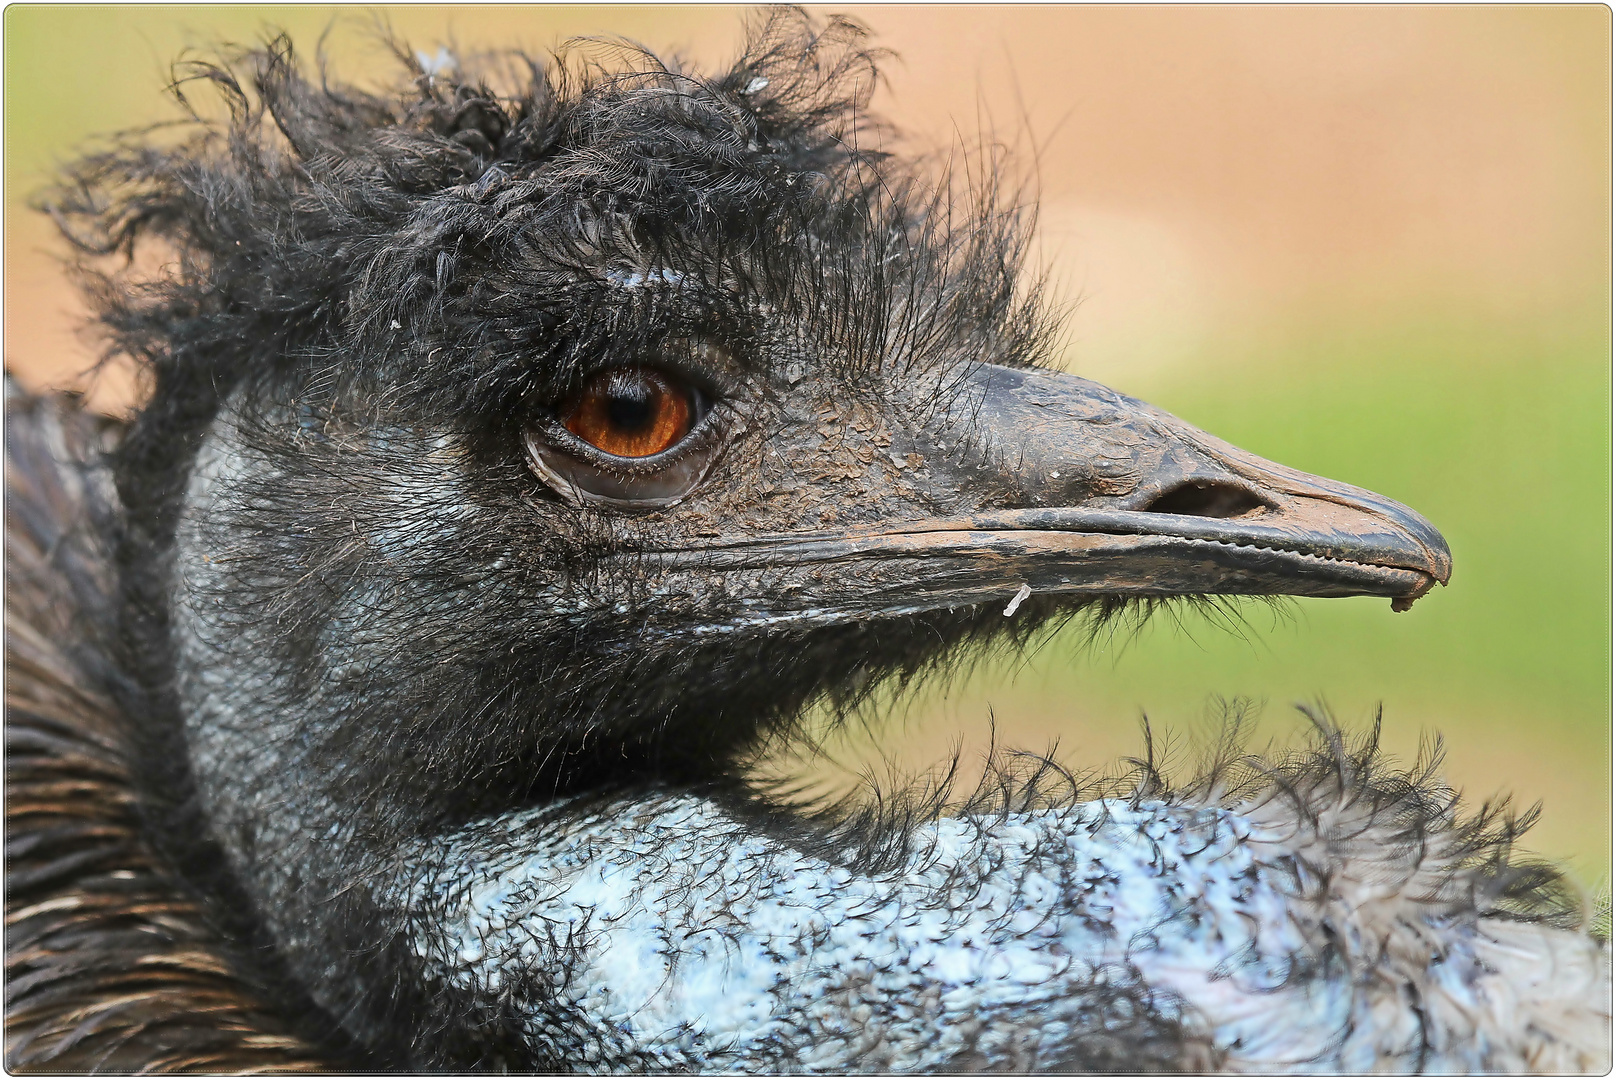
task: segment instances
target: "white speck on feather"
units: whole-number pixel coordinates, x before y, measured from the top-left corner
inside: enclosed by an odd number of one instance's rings
[[[1024,582],[1005,608],[1003,613],[1006,618],[1014,615],[1024,601],[1032,595],[1033,589]]]
[[[644,271],[632,271],[615,268],[608,269],[606,275],[609,282],[620,287],[634,289],[658,282],[675,287],[682,286],[685,279],[682,273],[674,269],[654,267]]]
[[[440,45],[437,50],[435,55],[430,55],[422,50],[417,50],[415,56],[423,72],[431,78],[454,70],[457,66],[457,61],[447,49]]]

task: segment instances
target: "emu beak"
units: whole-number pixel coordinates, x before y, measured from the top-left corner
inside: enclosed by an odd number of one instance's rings
[[[946,413],[932,417],[915,446],[924,462],[904,481],[932,501],[969,500],[999,508],[950,517],[917,518],[839,530],[722,538],[693,550],[660,553],[675,564],[744,577],[764,573],[794,599],[751,622],[818,624],[979,604],[1017,597],[1007,615],[1029,594],[1161,597],[1192,594],[1390,597],[1399,612],[1451,574],[1451,556],[1442,536],[1409,507],[1363,489],[1300,472],[1244,452],[1144,403],[1088,380],[1052,372],[977,365],[958,373]]]
[[[983,366],[970,373],[971,389],[959,396],[948,420],[957,424],[967,409],[985,447],[1040,506],[972,515],[971,531],[990,534],[1007,557],[1017,547],[1031,589],[1156,595],[1201,594],[1369,595],[1390,597],[1399,611],[1451,575],[1451,553],[1438,531],[1414,510],[1373,492],[1301,472],[1247,453],[1138,400],[1077,376]]]

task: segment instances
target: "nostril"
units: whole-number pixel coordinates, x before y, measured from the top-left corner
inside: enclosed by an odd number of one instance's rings
[[[1233,518],[1269,508],[1268,504],[1245,489],[1231,484],[1201,481],[1191,481],[1164,492],[1143,508],[1147,512],[1214,518]]]

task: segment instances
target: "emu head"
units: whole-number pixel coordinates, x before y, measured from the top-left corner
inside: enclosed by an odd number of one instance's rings
[[[168,244],[165,275],[101,278],[102,315],[118,346],[149,363],[155,393],[119,453],[118,474],[132,529],[123,553],[131,668],[141,672],[174,807],[200,807],[199,835],[221,847],[284,949],[318,951],[318,942],[271,901],[287,874],[338,882],[400,836],[573,789],[647,779],[719,782],[733,756],[822,694],[853,695],[876,674],[915,669],[962,643],[1020,630],[1080,606],[1206,594],[1378,595],[1404,607],[1450,573],[1444,541],[1419,515],[1381,496],[1259,459],[1109,388],[1052,369],[1054,320],[1022,277],[1029,218],[990,181],[953,186],[888,155],[864,109],[874,70],[856,27],[835,21],[822,33],[783,15],[726,75],[707,81],[638,57],[638,70],[569,80],[533,70],[513,95],[424,73],[397,99],[304,82],[283,45],[259,55],[251,94],[223,69],[206,71],[235,107],[232,122],[164,152],[139,143],[83,162],[56,211],[81,244],[104,253]]]

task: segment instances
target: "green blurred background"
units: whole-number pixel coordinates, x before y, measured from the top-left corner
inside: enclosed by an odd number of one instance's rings
[[[1279,616],[1254,604],[1239,635],[1192,613],[1156,621],[1128,641],[1085,650],[1074,633],[1055,638],[1028,660],[989,664],[958,685],[928,687],[889,731],[884,753],[913,768],[961,741],[970,753],[986,744],[990,709],[1000,743],[1059,747],[1070,764],[1098,768],[1140,748],[1139,721],[1191,733],[1215,696],[1261,702],[1260,738],[1295,742],[1303,732],[1290,704],[1324,699],[1343,723],[1360,728],[1383,704],[1387,746],[1409,759],[1429,732],[1447,737],[1447,775],[1475,803],[1503,792],[1545,808],[1528,846],[1569,863],[1585,886],[1605,889],[1611,866],[1611,544],[1610,11],[1595,7],[848,7],[895,53],[877,105],[922,147],[972,142],[983,130],[1018,146],[1042,193],[1041,255],[1071,308],[1066,366],[1145,399],[1256,453],[1394,496],[1426,514],[1449,538],[1457,565],[1452,585],[1396,616],[1382,600],[1297,601]],[[308,53],[324,30],[334,69],[364,82],[388,69],[368,25],[377,13],[416,48],[551,47],[573,35],[624,35],[713,66],[732,54],[742,37],[743,8],[559,8],[92,7],[12,5],[5,10],[6,362],[33,384],[80,384],[94,347],[74,331],[80,308],[64,283],[49,229],[24,207],[54,165],[93,135],[173,116],[160,91],[174,57],[285,27]],[[129,385],[107,376],[92,399],[108,411],[128,407]]]

